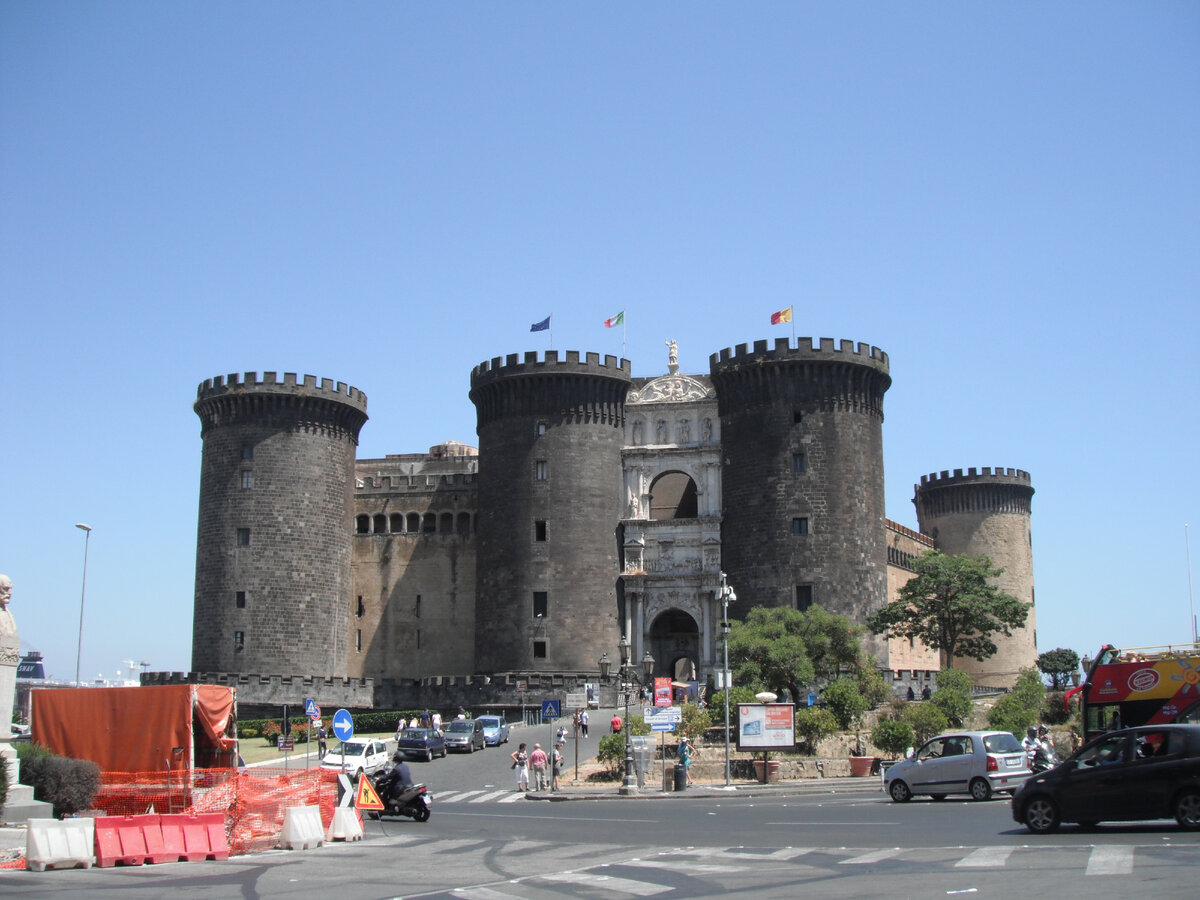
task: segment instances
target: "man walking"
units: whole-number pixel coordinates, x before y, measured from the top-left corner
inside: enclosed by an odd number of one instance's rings
[[[585,709],[580,712],[580,726],[583,738],[588,738],[588,728],[589,716],[588,711]]]

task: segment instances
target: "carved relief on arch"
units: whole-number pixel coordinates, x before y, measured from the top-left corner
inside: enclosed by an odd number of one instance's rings
[[[703,621],[701,605],[698,598],[691,593],[686,594],[676,591],[660,591],[647,592],[645,601],[644,614],[644,620],[648,630],[660,615],[671,610],[677,610],[687,613],[696,623],[698,628]]]

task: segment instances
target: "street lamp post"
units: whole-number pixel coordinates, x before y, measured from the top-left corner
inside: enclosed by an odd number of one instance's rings
[[[80,667],[83,629],[84,606],[86,594],[86,579],[88,552],[92,527],[83,523],[77,523],[76,527],[85,532],[85,550],[83,564],[83,573],[81,595],[79,631],[77,649],[77,659],[75,683],[76,688],[80,686]]]
[[[620,660],[619,676],[621,680],[620,687],[624,695],[625,770],[623,782],[619,792],[623,794],[636,794],[638,790],[632,753],[632,746],[630,736],[629,711],[630,696],[635,686],[645,686],[650,684],[654,675],[655,661],[647,648],[640,663],[640,678],[638,668],[631,663],[631,645],[627,637],[623,635],[618,645]],[[599,662],[602,677],[606,682],[612,665],[605,652]]]
[[[725,727],[725,786],[730,786],[731,782],[729,729],[730,721],[730,680],[728,656],[728,647],[730,631],[730,624],[728,618],[728,606],[730,602],[736,602],[736,595],[732,589],[727,583],[726,573],[720,572],[721,586],[719,593],[723,609],[722,628],[724,649],[723,670]]]

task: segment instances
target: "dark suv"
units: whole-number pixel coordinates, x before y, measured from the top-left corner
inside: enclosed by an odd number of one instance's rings
[[[1174,817],[1182,829],[1200,829],[1200,725],[1156,725],[1113,731],[1092,740],[1054,769],[1029,779],[1012,797],[1012,818],[1037,834],[1051,833],[1063,822],[1074,822],[1086,827],[1105,821],[1162,819]]]

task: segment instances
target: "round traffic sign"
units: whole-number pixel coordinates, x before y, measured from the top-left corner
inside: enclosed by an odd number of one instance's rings
[[[335,737],[340,741],[344,742],[353,737],[354,731],[353,721],[350,713],[344,709],[339,709],[334,715],[332,721],[332,726]]]

